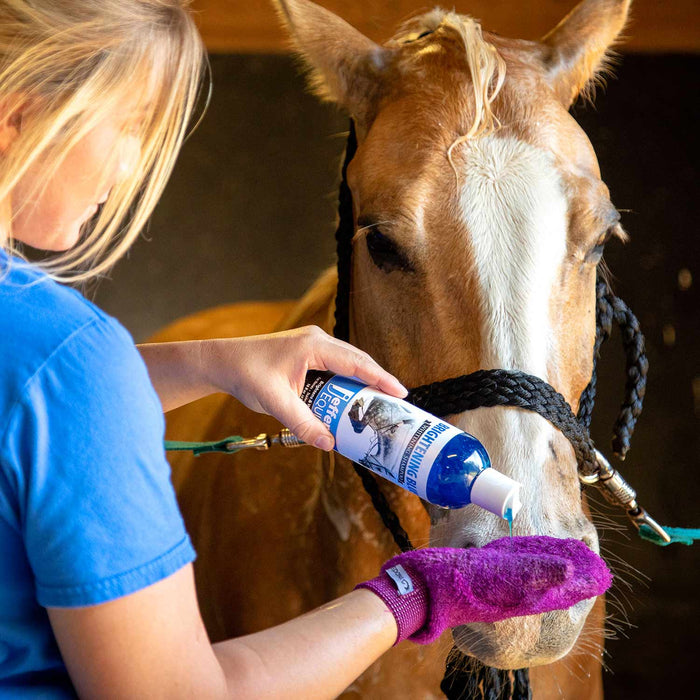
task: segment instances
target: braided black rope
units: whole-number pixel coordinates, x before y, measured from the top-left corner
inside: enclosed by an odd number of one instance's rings
[[[338,278],[335,306],[335,317],[334,336],[345,340],[349,339],[349,303],[351,280],[352,248],[350,242],[354,233],[353,208],[351,191],[347,183],[347,169],[356,151],[357,143],[354,123],[351,119],[344,161],[341,172],[342,176],[339,192],[338,215],[338,224],[335,235],[336,243]],[[398,548],[403,552],[414,549],[412,544],[398,517],[391,508],[377,482],[369,471],[355,464],[354,468],[371,500],[384,525],[390,532]]]
[[[585,474],[594,474],[597,468],[594,446],[587,432],[575,416],[566,399],[549,384],[537,377],[513,370],[494,369],[478,371],[455,378],[420,386],[410,390],[407,400],[419,407],[438,416],[446,416],[482,407],[507,406],[522,408],[536,412],[548,420],[564,434],[572,444],[581,471]]]
[[[612,449],[623,460],[628,450],[636,422],[642,411],[646,385],[646,377],[648,369],[648,362],[645,352],[643,335],[636,317],[622,300],[610,294],[615,320],[620,327],[623,347],[626,355],[626,373],[625,396],[613,429]]]
[[[529,673],[528,669],[520,669],[513,672],[514,679],[513,694],[513,700],[531,700],[532,696],[532,692],[529,680]]]
[[[648,368],[648,361],[645,353],[644,338],[637,318],[622,300],[614,296],[605,282],[599,281],[596,288],[596,338],[594,348],[592,378],[582,394],[579,402],[578,419],[587,433],[590,427],[596,392],[597,376],[597,362],[602,344],[611,336],[613,320],[617,323],[620,329],[626,360],[626,375],[625,394],[613,430],[612,449],[621,459],[625,458],[637,420],[642,411]]]
[[[390,506],[379,486],[377,482],[370,471],[353,463],[355,471],[361,479],[364,489],[368,494],[376,511],[380,517],[384,525],[390,532],[397,546],[403,553],[414,549],[407,533],[401,525],[400,520]]]
[[[590,428],[597,389],[597,362],[602,344],[607,340],[611,332],[613,316],[611,304],[607,303],[606,298],[609,289],[604,282],[599,282],[596,286],[596,338],[594,343],[592,376],[589,383],[582,393],[579,401],[578,420],[588,432]]]
[[[532,695],[529,683],[529,676],[527,668],[511,671],[493,668],[485,666],[474,658],[464,656],[457,648],[453,648],[448,655],[446,663],[446,672],[440,687],[444,694],[451,700],[472,700],[477,697],[486,700],[531,700]]]
[[[338,225],[335,233],[338,277],[335,306],[335,322],[334,333],[335,337],[346,340],[349,336],[349,303],[351,279],[352,249],[350,242],[354,233],[353,205],[351,192],[347,182],[347,168],[356,151],[357,143],[354,123],[351,119],[344,161],[342,167],[342,177],[339,190],[338,207]]]

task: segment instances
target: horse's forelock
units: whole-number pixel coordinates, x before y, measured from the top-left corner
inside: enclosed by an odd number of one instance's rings
[[[480,23],[472,17],[442,10],[437,8],[429,12],[409,20],[402,26],[392,43],[399,44],[413,41],[427,33],[431,33],[443,28],[453,31],[462,42],[471,78],[474,98],[474,119],[467,133],[459,137],[449,149],[449,156],[454,147],[467,139],[488,134],[496,130],[501,125],[492,109],[492,104],[503,86],[507,65],[494,45],[484,39]]]

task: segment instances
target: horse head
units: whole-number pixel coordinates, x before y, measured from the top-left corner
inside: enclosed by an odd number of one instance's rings
[[[387,44],[378,45],[328,11],[306,0],[280,0],[279,7],[299,52],[306,59],[315,91],[349,110],[357,125],[358,149],[347,171],[354,204],[351,339],[411,387],[487,368],[517,369],[543,378],[563,394],[574,410],[591,375],[595,324],[596,269],[608,238],[624,236],[589,140],[568,111],[575,98],[588,89],[605,62],[606,52],[625,24],[630,0],[585,0],[539,42],[507,39],[484,31],[472,18],[437,9],[411,20]],[[483,441],[496,468],[520,482],[525,506],[514,523],[514,534],[579,538],[597,552],[598,539],[583,502],[573,450],[563,435],[540,416],[512,408],[483,408],[446,418]],[[575,643],[594,601],[584,601],[564,611],[513,619],[493,625],[472,624],[453,631],[461,650],[494,667],[515,668],[545,664],[565,656]],[[477,547],[508,533],[504,521],[473,506],[454,511],[431,510],[431,543],[438,546]]]

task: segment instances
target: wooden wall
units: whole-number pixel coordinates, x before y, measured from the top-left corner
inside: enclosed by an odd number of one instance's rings
[[[320,4],[335,12],[373,39],[382,41],[390,37],[401,20],[413,14],[440,5],[481,19],[485,28],[513,38],[537,39],[551,28],[576,4],[575,0],[323,0],[317,0]],[[210,50],[214,52],[274,53],[286,50],[285,36],[281,30],[270,0],[192,0],[201,30]],[[632,20],[627,29],[628,39],[625,43],[625,50],[639,52],[700,52],[700,0],[634,0]]]

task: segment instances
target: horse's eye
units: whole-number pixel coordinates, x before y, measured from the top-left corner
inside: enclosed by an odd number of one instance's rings
[[[593,248],[589,251],[589,257],[596,260],[601,258],[604,251],[605,244],[610,237],[599,239],[599,240]]]
[[[379,230],[375,228],[366,234],[365,238],[368,251],[375,265],[384,272],[388,273],[394,271],[410,272],[414,270],[413,266],[408,259],[391,239]]]
[[[609,227],[598,239],[594,247],[590,251],[588,255],[589,259],[596,263],[600,260],[603,254],[605,245],[612,237],[619,234],[619,223],[615,223],[615,225]]]
[[[403,43],[411,43],[419,40],[433,33],[435,30],[427,29],[416,35],[410,35],[404,39],[403,38]]]

